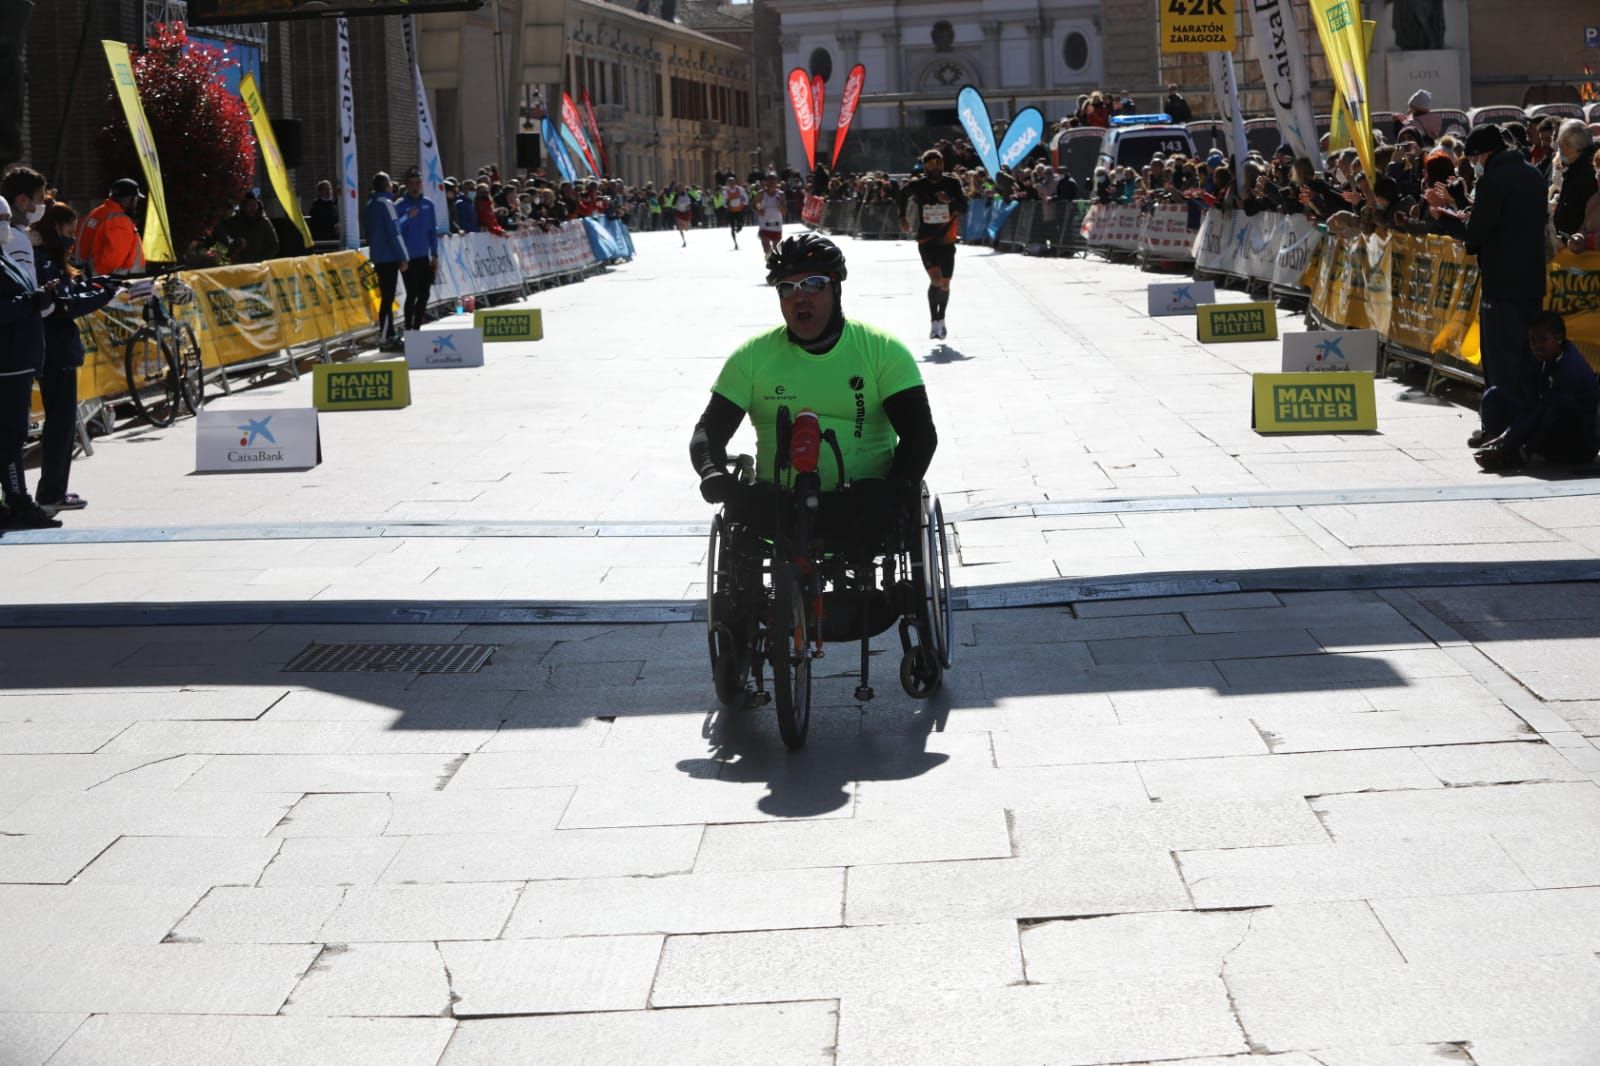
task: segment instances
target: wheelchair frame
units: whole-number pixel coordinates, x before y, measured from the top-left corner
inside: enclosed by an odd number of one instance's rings
[[[845,604],[859,612],[860,668],[854,697],[863,703],[875,697],[870,682],[871,611],[878,595],[887,595],[903,651],[899,674],[903,690],[914,699],[928,699],[941,687],[944,671],[954,667],[948,543],[941,504],[923,484],[917,508],[901,516],[880,555],[854,559],[825,549],[812,535],[811,524],[820,490],[814,473],[802,472],[786,488],[777,476],[779,517],[770,540],[719,513],[713,520],[707,555],[707,634],[713,679],[719,702],[726,711],[775,702],[780,733],[789,749],[803,747],[809,730],[813,662],[826,656],[824,592],[844,593]],[[754,483],[754,460],[740,455],[737,466],[742,484]],[[776,474],[786,471],[787,446],[780,446]],[[780,412],[780,445],[788,438],[786,412]],[[764,666],[772,668],[772,689],[766,685]],[[830,430],[822,438],[839,452]],[[782,519],[787,513],[797,516],[792,528]],[[847,487],[840,458],[840,488]]]

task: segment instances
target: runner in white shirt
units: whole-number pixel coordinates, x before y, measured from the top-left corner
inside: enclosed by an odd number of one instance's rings
[[[775,174],[769,172],[763,180],[763,187],[756,195],[754,206],[758,220],[758,234],[762,244],[763,255],[770,255],[781,241],[783,228],[786,197]]]
[[[743,227],[746,209],[749,203],[749,193],[731,177],[724,189],[725,205],[729,213],[730,225],[734,248],[738,248],[738,235]]]
[[[683,247],[686,247],[686,234],[693,222],[693,201],[683,183],[677,183],[674,187],[673,209],[675,222]]]

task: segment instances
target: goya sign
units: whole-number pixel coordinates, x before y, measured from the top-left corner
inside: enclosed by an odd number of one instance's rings
[[[1199,340],[1206,343],[1244,341],[1275,340],[1278,336],[1275,304],[1268,302],[1204,304],[1197,307]]]
[[[320,411],[383,409],[399,409],[410,405],[408,364],[403,359],[379,362],[339,365],[318,364],[313,369],[313,400],[315,408]]]
[[[1358,372],[1334,372],[1330,373],[1253,374],[1253,426],[1259,433],[1318,433],[1374,431],[1377,427],[1373,374]]]
[[[1160,51],[1171,53],[1214,52],[1232,51],[1235,41],[1235,14],[1233,0],[1158,0],[1160,12]]]
[[[481,331],[484,342],[538,341],[543,339],[542,312],[535,308],[516,309],[478,310],[474,316],[474,327]]]

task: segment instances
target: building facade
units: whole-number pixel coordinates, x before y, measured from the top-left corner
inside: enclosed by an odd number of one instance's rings
[[[826,97],[821,145],[830,152],[844,80],[856,62],[866,65],[865,91],[852,130],[840,167],[883,166],[906,170],[918,149],[956,125],[955,95],[968,83],[983,91],[993,117],[1003,119],[1033,105],[1052,119],[1072,112],[1079,94],[1105,87],[1153,92],[1159,75],[1152,0],[934,0],[843,3],[836,0],[766,0],[779,17],[779,68],[783,73],[797,67],[824,78]],[[806,165],[791,123],[786,129],[787,163],[799,170]]]

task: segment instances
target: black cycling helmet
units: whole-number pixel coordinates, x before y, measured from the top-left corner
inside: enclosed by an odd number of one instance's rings
[[[846,261],[838,246],[826,238],[811,232],[806,232],[784,239],[767,258],[767,285],[773,285],[786,276],[798,273],[828,274],[837,282],[847,279]]]

